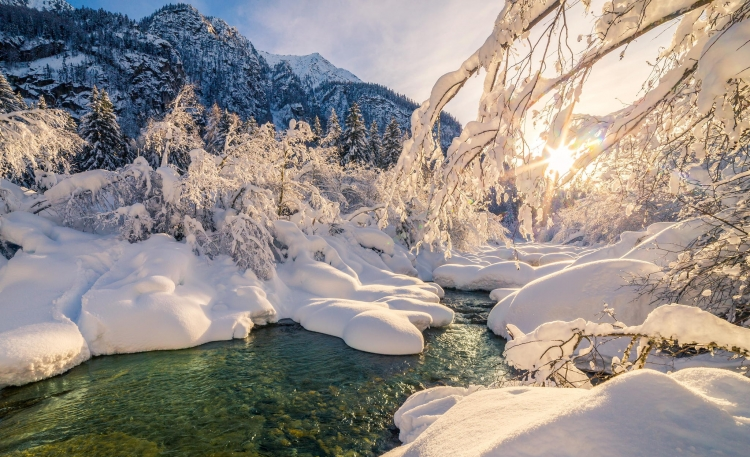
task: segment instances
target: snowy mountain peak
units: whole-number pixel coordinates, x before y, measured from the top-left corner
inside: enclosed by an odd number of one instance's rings
[[[278,63],[283,62],[288,63],[294,73],[299,77],[301,81],[309,81],[313,87],[317,87],[324,82],[362,82],[359,78],[347,70],[336,67],[332,63],[316,52],[312,54],[302,56],[288,55],[278,55],[260,51],[259,53],[266,61],[271,68],[275,67]]]
[[[70,4],[63,0],[0,0],[0,5],[26,7],[36,9],[42,11],[54,11],[58,12],[63,11],[70,11],[74,9]]]

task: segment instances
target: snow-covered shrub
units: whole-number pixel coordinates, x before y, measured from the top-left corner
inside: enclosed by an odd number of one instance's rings
[[[154,167],[172,165],[182,172],[186,171],[190,162],[190,151],[196,149],[203,148],[203,143],[196,120],[201,115],[203,108],[199,103],[193,86],[187,84],[170,104],[167,112],[160,121],[150,119],[147,125],[141,132],[142,153]]]
[[[69,172],[69,161],[76,154],[84,143],[75,131],[75,125],[69,114],[62,110],[37,108],[4,113],[0,111],[0,175],[16,183],[30,187],[34,185],[34,170],[38,169],[50,172]]]
[[[576,365],[587,361],[590,371],[602,373],[607,372],[612,376],[643,368],[651,351],[660,348],[693,348],[728,351],[745,358],[750,357],[750,330],[729,323],[696,307],[673,304],[659,307],[650,313],[643,324],[629,327],[620,322],[611,323],[596,323],[580,319],[568,322],[558,321],[542,324],[532,332],[525,334],[511,324],[506,330],[513,339],[506,344],[504,355],[510,365],[525,373],[525,380],[528,384],[591,388],[588,377]],[[613,357],[609,367],[605,367],[603,358],[597,354],[597,345],[612,338],[629,338],[630,342],[621,357]],[[585,347],[580,346],[586,341]]]

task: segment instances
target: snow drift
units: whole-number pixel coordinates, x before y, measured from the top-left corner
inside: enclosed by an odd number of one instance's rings
[[[604,456],[640,455],[665,456],[745,455],[750,442],[747,426],[750,421],[750,400],[745,394],[750,388],[750,380],[725,370],[698,368],[682,370],[671,375],[645,370],[625,374],[590,390],[531,387],[512,387],[484,390],[439,387],[413,394],[396,414],[396,423],[406,444],[386,454],[390,457],[442,456],[533,455],[579,456],[583,449],[585,454]]]

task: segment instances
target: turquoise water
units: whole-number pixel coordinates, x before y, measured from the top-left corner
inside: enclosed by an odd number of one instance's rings
[[[503,377],[508,369],[501,358],[504,340],[491,334],[483,323],[492,305],[486,294],[448,292],[444,303],[457,310],[456,323],[445,329],[430,329],[425,332],[425,352],[412,356],[384,356],[355,351],[336,338],[307,331],[296,325],[276,325],[253,329],[248,339],[211,343],[192,349],[97,357],[62,375],[26,386],[0,390],[0,455],[175,456],[278,456],[377,455],[400,444],[392,415],[412,392],[438,385],[486,384]]]

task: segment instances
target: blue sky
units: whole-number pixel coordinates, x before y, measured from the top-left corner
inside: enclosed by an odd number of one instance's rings
[[[433,84],[440,76],[455,69],[485,41],[502,6],[502,1],[472,0],[234,0],[219,1],[201,0],[182,1],[193,5],[206,15],[219,17],[236,27],[259,49],[273,53],[302,55],[318,52],[336,65],[352,72],[364,81],[383,84],[420,102],[428,97]],[[649,70],[644,61],[654,57],[659,43],[644,38],[630,49],[624,62],[614,57],[592,76],[579,106],[580,111],[603,115],[622,106],[622,102],[632,102]],[[101,8],[126,14],[136,19],[146,16],[165,4],[177,2],[136,0],[67,0],[75,7]],[[471,81],[447,109],[464,123],[474,119],[481,90],[481,77]]]

